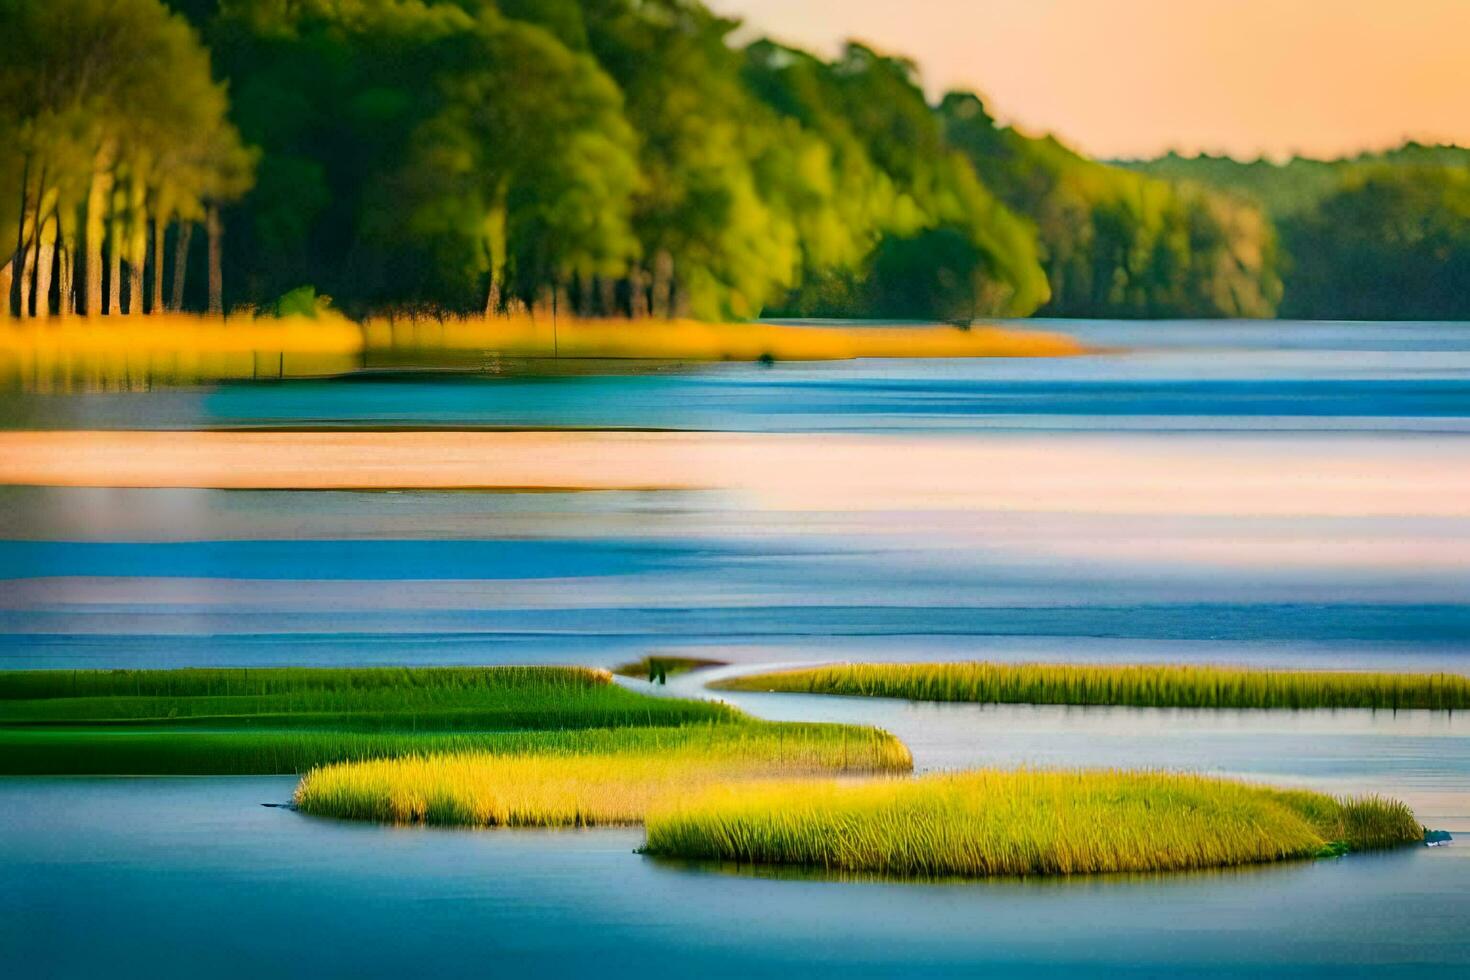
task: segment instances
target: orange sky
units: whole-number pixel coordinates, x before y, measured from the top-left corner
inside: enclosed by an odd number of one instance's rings
[[[829,54],[847,36],[917,59],[931,93],[967,86],[981,91],[999,117],[1031,132],[1050,131],[1099,156],[1153,155],[1170,148],[1248,155],[1330,155],[1395,144],[1407,137],[1470,144],[1470,0],[709,0],[716,10],[745,17],[756,31]]]

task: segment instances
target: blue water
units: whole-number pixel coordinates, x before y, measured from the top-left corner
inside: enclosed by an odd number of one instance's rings
[[[1330,512],[1305,499],[1297,514],[1178,513],[1167,470],[1132,510],[781,510],[729,492],[411,493],[0,488],[0,667],[458,663],[616,663],[655,651],[689,650],[747,667],[833,660],[1172,662],[1470,671],[1470,519],[1451,514]],[[1470,846],[1454,846],[1234,873],[1133,879],[947,884],[794,880],[659,863],[637,856],[638,831],[539,833],[403,831],[321,821],[256,805],[288,798],[290,779],[0,779],[0,974],[49,977],[477,974],[575,976],[1460,977],[1470,975]],[[1060,433],[1098,447],[1141,445],[1232,459],[1263,446],[1281,460],[1416,458],[1416,480],[1470,457],[1470,324],[1057,323],[1095,344],[1128,351],[1060,361],[858,362],[542,379],[393,377],[56,396],[0,395],[0,425],[15,427],[435,426],[649,428],[883,434],[902,468],[902,439],[918,435],[1055,445]],[[738,694],[737,703],[762,716],[882,724],[909,743],[921,768],[991,765],[1131,766],[1199,770],[1348,793],[1390,792],[1408,801],[1424,821],[1470,838],[1470,718],[1418,712],[1189,712],[976,706]],[[696,674],[661,691],[704,697]]]

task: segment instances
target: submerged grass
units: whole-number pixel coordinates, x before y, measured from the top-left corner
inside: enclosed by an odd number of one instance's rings
[[[710,702],[651,698],[612,684],[609,672],[567,667],[478,667],[470,668],[356,668],[200,669],[157,671],[33,671],[0,673],[0,725],[304,728],[379,731],[421,731],[608,727],[632,725],[669,725],[736,719],[733,709]]]
[[[1105,771],[1045,772],[978,772],[848,784],[831,781],[782,782],[753,786],[715,786],[692,798],[659,800],[646,814],[648,854],[752,864],[788,864],[851,872],[931,877],[1064,874],[1187,870],[1265,862],[1390,846],[1422,840],[1423,831],[1405,804],[1373,797],[1345,801],[1314,792],[1282,790],[1201,776]]]
[[[936,701],[1197,708],[1280,709],[1343,708],[1452,710],[1470,708],[1470,678],[1454,674],[1369,673],[1266,670],[1164,665],[1133,666],[972,663],[934,664],[850,664],[740,676],[711,684],[719,689],[881,697]]]

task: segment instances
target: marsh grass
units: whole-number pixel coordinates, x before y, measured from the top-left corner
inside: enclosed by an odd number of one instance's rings
[[[710,702],[651,698],[612,684],[609,673],[581,668],[486,667],[482,668],[290,668],[245,670],[199,669],[164,671],[33,671],[0,673],[0,725],[133,726],[308,728],[371,731],[422,731],[606,727],[634,725],[671,725],[736,719],[735,710]]]
[[[362,324],[370,356],[465,351],[511,358],[548,358],[706,362],[729,361],[755,362],[833,360],[872,357],[1068,356],[1086,352],[1082,345],[1064,335],[1040,331],[981,327],[967,330],[938,326],[885,326],[791,325],[771,323],[712,323],[689,320],[610,320],[520,316],[455,319],[373,319]]]
[[[779,782],[753,786],[713,786],[698,795],[660,799],[646,813],[647,853],[668,857],[747,864],[794,865],[852,873],[932,877],[962,877],[1172,871],[1241,865],[1384,847],[1422,840],[1422,829],[1404,804],[1374,797],[1346,801],[1313,792],[1282,790],[1201,776],[1107,771],[981,771],[844,785],[833,781]]]
[[[1288,671],[1164,665],[1133,666],[972,663],[933,664],[849,664],[740,676],[710,684],[716,689],[881,697],[934,701],[1194,708],[1273,709],[1353,708],[1454,710],[1470,707],[1470,678],[1454,674],[1431,674]]]
[[[303,778],[293,797],[297,808],[315,815],[383,822],[470,826],[585,826],[640,823],[649,805],[717,783],[732,784],[784,775],[822,775],[906,770],[911,764],[907,752],[895,738],[811,726],[799,735],[771,726],[767,733],[750,732],[735,740],[696,739],[621,752],[498,754],[465,752],[348,763],[315,768]]]
[[[895,737],[875,729],[853,726],[748,721],[744,723],[700,723],[667,727],[464,733],[382,733],[294,730],[197,731],[125,729],[0,728],[0,775],[199,775],[298,774],[317,766],[342,762],[454,753],[563,755],[664,755],[698,750],[712,757],[743,759],[777,759],[804,768],[873,771],[905,771],[912,766],[907,749]]]
[[[315,316],[255,317],[247,314],[225,317],[174,313],[131,317],[70,317],[45,320],[16,320],[0,316],[0,384],[9,383],[30,391],[49,391],[137,389],[157,384],[186,384],[218,380],[322,376],[356,370],[360,365],[364,339],[358,325],[328,310]]]
[[[321,764],[439,753],[582,755],[689,753],[741,760],[774,758],[815,768],[908,769],[908,752],[895,738],[874,729],[845,726],[765,723],[719,703],[652,697],[616,685],[607,671],[566,667],[479,667],[471,668],[327,668],[0,672],[0,774],[212,774],[299,773]]]

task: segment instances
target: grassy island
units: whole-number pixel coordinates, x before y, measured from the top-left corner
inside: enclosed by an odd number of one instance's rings
[[[487,667],[483,668],[295,668],[238,670],[0,671],[0,774],[288,774],[335,762],[447,753],[574,755],[709,753],[731,757],[801,760],[820,769],[908,767],[908,751],[886,732],[851,726],[765,723],[717,703],[650,697],[616,685],[607,671],[554,667]]]
[[[652,808],[647,817],[647,853],[748,864],[788,864],[848,872],[938,877],[1176,871],[1240,865],[1388,847],[1423,840],[1423,830],[1404,804],[1374,797],[1346,800],[1306,791],[1289,791],[1200,776],[1102,771],[982,771],[852,784],[831,782],[782,782],[754,788],[721,787]]]
[[[967,662],[935,664],[846,664],[740,676],[715,682],[711,687],[730,690],[881,697],[931,701],[1193,708],[1282,709],[1348,708],[1452,710],[1470,708],[1470,678],[1455,674],[1437,674],[1297,671],[1163,665],[1064,665]]]

